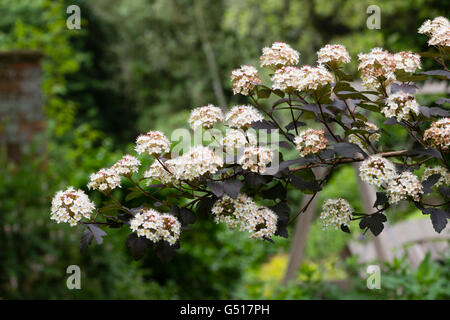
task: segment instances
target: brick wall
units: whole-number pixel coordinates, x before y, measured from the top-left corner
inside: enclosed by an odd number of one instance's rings
[[[45,120],[41,89],[41,80],[42,72],[40,63],[42,56],[41,52],[33,51],[9,51],[7,52],[0,52],[0,146],[7,151],[8,158],[15,161],[20,160],[23,151],[28,147],[34,136],[45,128]]]

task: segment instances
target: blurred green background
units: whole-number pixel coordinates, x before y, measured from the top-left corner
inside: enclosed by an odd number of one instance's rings
[[[393,52],[402,50],[427,51],[426,37],[417,35],[417,29],[425,19],[449,15],[450,2],[436,0],[369,1],[361,0],[245,0],[101,0],[91,1],[39,0],[0,0],[0,50],[37,49],[44,52],[42,89],[47,120],[46,130],[38,136],[19,163],[8,161],[2,148],[0,165],[0,298],[5,299],[179,299],[224,299],[228,298],[275,299],[316,299],[449,298],[450,263],[448,259],[440,263],[426,259],[416,271],[403,259],[383,266],[383,290],[369,291],[358,275],[365,267],[358,266],[354,257],[343,261],[338,257],[351,236],[339,231],[322,231],[318,220],[313,222],[307,246],[305,261],[298,272],[298,281],[286,287],[279,285],[287,263],[290,240],[277,238],[274,244],[249,240],[246,234],[230,231],[210,221],[197,222],[194,230],[183,234],[182,247],[169,265],[164,265],[151,253],[138,262],[132,260],[124,245],[128,230],[109,229],[103,246],[93,245],[85,256],[79,253],[80,228],[53,224],[49,219],[51,198],[56,191],[69,185],[84,188],[91,173],[118,160],[126,152],[131,152],[135,137],[141,132],[156,129],[169,133],[174,129],[185,126],[191,107],[212,103],[223,107],[246,102],[245,97],[231,95],[230,71],[244,63],[257,64],[261,49],[275,41],[285,41],[301,52],[300,64],[315,64],[315,52],[327,43],[340,43],[346,46],[353,59],[347,71],[356,74],[356,54],[379,45]],[[325,199],[341,195],[350,201],[354,208],[361,209],[355,173],[350,166],[339,171],[320,195],[318,210]],[[66,7],[75,3],[81,7],[82,30],[67,30],[66,25]],[[66,286],[66,268],[74,263],[82,269],[82,290],[68,290]],[[367,7],[374,4],[381,8],[381,30],[369,30],[366,25]],[[406,142],[406,132],[390,130],[391,136],[382,142],[388,146]],[[420,214],[406,205],[396,209],[394,221]],[[351,286],[343,291],[333,282],[352,278]],[[289,198],[294,208],[300,206],[301,194],[293,192]],[[44,142],[47,146],[44,154],[36,152]],[[339,181],[347,181],[347,187],[343,191]],[[421,96],[425,103],[431,97]]]

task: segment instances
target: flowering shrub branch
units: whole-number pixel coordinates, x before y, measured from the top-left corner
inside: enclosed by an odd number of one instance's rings
[[[339,166],[361,161],[359,174],[362,180],[379,188],[373,212],[357,213],[344,198],[327,199],[320,216],[324,228],[333,227],[350,233],[350,221],[359,220],[359,228],[377,235],[382,231],[387,218],[384,211],[401,201],[409,201],[431,218],[434,229],[439,233],[446,227],[449,216],[450,193],[449,182],[450,120],[448,111],[438,106],[427,107],[419,105],[414,95],[418,87],[414,83],[433,77],[448,80],[450,76],[446,63],[450,52],[450,22],[445,18],[439,17],[423,24],[418,32],[429,36],[429,45],[438,50],[419,54],[408,52],[391,53],[378,47],[358,55],[358,67],[365,90],[359,91],[352,86],[353,77],[343,71],[342,65],[352,61],[344,46],[328,44],[318,51],[318,65],[297,67],[301,55],[287,44],[278,42],[263,50],[259,65],[271,71],[271,87],[263,84],[254,66],[244,65],[232,72],[233,93],[249,96],[249,105],[234,106],[224,115],[219,107],[208,105],[193,109],[188,122],[193,131],[208,133],[214,142],[206,147],[203,141],[177,154],[177,141],[170,141],[161,131],[152,131],[137,137],[135,149],[137,154],[154,159],[151,165],[141,173],[141,161],[133,155],[126,155],[114,164],[91,175],[88,188],[97,191],[110,200],[109,204],[97,209],[84,192],[71,187],[56,194],[52,202],[51,219],[74,226],[80,223],[85,227],[81,239],[81,247],[84,251],[94,239],[101,244],[107,227],[114,228],[128,226],[131,231],[126,243],[135,259],[139,259],[150,248],[154,247],[162,261],[169,261],[180,246],[180,235],[199,218],[210,218],[229,227],[248,233],[250,238],[271,241],[274,236],[288,237],[287,226],[303,213]],[[375,114],[386,119],[384,125],[403,127],[411,138],[411,149],[387,150],[379,143],[381,136],[389,133],[368,120]],[[312,195],[309,202],[292,216],[287,202],[287,193],[292,187]],[[113,190],[121,187],[124,179],[132,186],[124,201],[138,206],[125,206],[112,195]],[[444,69],[421,72],[421,57],[435,60]],[[294,150],[298,157],[283,161],[283,154],[278,147]],[[327,167],[325,177],[318,180],[311,168]],[[434,105],[449,103],[450,99],[440,98]],[[417,174],[425,166],[421,179]],[[278,98],[268,106],[271,97]],[[270,142],[265,138],[272,132]],[[288,123],[278,120],[290,118]]]

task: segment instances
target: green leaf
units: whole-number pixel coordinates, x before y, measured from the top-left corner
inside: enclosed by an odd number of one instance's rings
[[[264,99],[269,97],[272,91],[269,87],[262,85],[258,85],[257,87],[256,85],[257,94],[258,98]]]
[[[143,194],[139,189],[138,191],[134,191],[129,193],[125,198],[126,203],[127,202],[139,197],[143,195]]]
[[[371,111],[376,112],[380,112],[380,107],[377,105],[365,103],[361,103],[357,105],[358,107]]]

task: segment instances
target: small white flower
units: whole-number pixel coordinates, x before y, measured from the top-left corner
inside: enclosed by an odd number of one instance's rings
[[[272,88],[274,90],[280,90],[284,91],[288,93],[292,93],[299,90],[300,86],[300,83],[302,79],[302,74],[299,68],[292,66],[288,66],[277,69],[271,79],[273,83]]]
[[[248,131],[245,132],[241,130],[235,129],[231,129],[226,131],[226,136],[222,139],[222,143],[225,149],[228,154],[234,154],[237,149],[243,148],[248,145],[253,146],[257,146],[257,139],[255,134]]]
[[[59,223],[63,222],[68,223],[72,226],[75,226],[83,217],[89,219],[91,214],[95,209],[94,203],[90,201],[87,195],[81,190],[76,190],[72,187],[68,187],[65,191],[61,190],[56,193],[52,200],[51,214],[50,219],[55,221]]]
[[[299,54],[296,50],[292,49],[289,45],[283,42],[276,42],[272,44],[271,48],[266,47],[262,49],[263,54],[260,58],[261,67],[269,67],[273,69],[276,69],[284,66],[297,65],[299,61]]]
[[[241,94],[247,96],[252,92],[256,85],[262,83],[258,75],[256,68],[250,65],[243,65],[238,69],[232,71],[231,79],[233,83],[233,93],[236,94],[242,93]]]
[[[121,186],[121,181],[120,177],[116,171],[112,168],[105,169],[103,168],[97,172],[90,175],[90,181],[87,185],[89,189],[93,189],[104,192],[109,192],[114,189]]]
[[[265,147],[248,146],[244,150],[243,154],[238,160],[238,164],[240,164],[243,169],[249,170],[256,173],[264,173],[266,170],[266,166],[272,161],[273,155],[270,149]]]
[[[359,169],[361,179],[369,184],[374,185],[379,187],[383,184],[387,184],[396,177],[396,172],[394,164],[385,158],[375,155],[370,157],[363,161]]]
[[[403,51],[398,53],[394,54],[394,58],[396,63],[396,69],[398,69],[402,70],[406,72],[414,72],[418,69],[421,69],[421,64],[420,55],[409,52],[411,51],[405,52]]]
[[[351,59],[349,54],[344,46],[337,44],[332,45],[328,44],[317,52],[318,60],[318,64],[325,64],[329,63],[331,64],[338,65],[342,63],[349,63]]]
[[[113,170],[119,175],[125,176],[128,177],[132,175],[134,173],[138,172],[141,162],[136,158],[128,154],[121,159],[116,162],[112,167]]]
[[[419,201],[422,193],[423,193],[422,186],[417,176],[416,176],[410,172],[405,171],[390,181],[387,188],[387,193],[390,204],[395,204],[401,200],[405,200],[410,198],[415,201]]]
[[[305,65],[300,70],[300,76],[301,78],[298,87],[298,91],[313,91],[317,90],[333,81],[333,76],[324,66],[320,65],[316,67],[313,67]]]
[[[164,184],[175,183],[177,182],[173,172],[175,172],[175,159],[165,161],[164,166],[158,161],[156,159],[151,165],[148,170],[144,172],[144,177],[152,179],[157,180]],[[146,186],[151,185],[151,181],[148,181]]]
[[[381,113],[388,117],[395,117],[398,121],[405,120],[411,120],[413,114],[418,116],[420,112],[418,103],[412,94],[399,91],[389,96],[386,100],[386,107],[381,108]]]
[[[140,135],[137,139],[135,149],[138,154],[147,153],[148,155],[157,156],[161,155],[162,153],[166,153],[170,151],[170,143],[166,136],[162,132],[158,131],[150,131],[144,135]]]
[[[317,153],[326,148],[327,140],[324,135],[324,131],[322,130],[307,129],[299,133],[299,135],[295,137],[294,142],[296,144],[296,148],[303,157],[309,154],[313,154]]]
[[[166,241],[173,246],[179,238],[181,230],[181,224],[176,217],[168,214],[162,214],[155,210],[147,208],[141,208],[130,221],[130,228],[139,236],[144,236],[152,242]]]
[[[382,76],[384,79],[384,86],[387,86],[396,80],[394,72],[396,68],[396,62],[394,56],[381,48],[373,48],[370,52],[366,54],[361,53],[357,56],[360,62],[358,68],[360,71],[364,86],[369,89],[375,89],[379,88],[381,84],[380,80]]]
[[[237,198],[234,199],[226,195],[216,201],[216,202],[211,210],[214,216],[214,219],[216,223],[224,222],[229,229],[235,229],[240,226],[240,230],[250,232],[250,238],[255,239],[269,239],[274,235],[277,229],[277,215],[271,210],[266,207],[260,207],[249,197],[243,194],[239,194]]]
[[[225,119],[227,123],[231,128],[240,129],[244,130],[249,128],[253,122],[260,121],[264,119],[260,113],[253,106],[247,105],[241,105],[239,106],[235,106],[226,114]]]
[[[321,219],[323,229],[333,226],[337,229],[343,225],[349,227],[351,217],[353,210],[348,201],[342,198],[337,199],[330,199],[326,200],[322,207],[322,211],[320,215],[320,221]]]
[[[437,182],[435,183],[433,187],[437,188],[442,185],[446,186],[450,185],[450,173],[445,167],[441,166],[436,166],[432,168],[426,167],[423,174],[422,181],[424,181],[428,179],[431,175],[436,174],[440,174],[441,176]]]
[[[443,118],[437,121],[432,123],[429,129],[424,132],[424,140],[431,140],[431,144],[435,147],[439,149],[440,148],[445,151],[450,149],[450,118],[446,117],[448,118]]]
[[[186,180],[191,181],[207,173],[215,174],[219,168],[223,166],[223,159],[215,154],[213,150],[207,147],[200,145],[192,148],[186,153],[179,157],[171,160],[173,167],[173,174],[176,180]]]
[[[192,129],[195,130],[202,127],[206,129],[212,128],[216,123],[223,121],[223,116],[222,112],[220,108],[209,104],[209,105],[196,108],[192,111],[189,119],[189,123]]]
[[[437,17],[431,21],[432,20],[426,20],[419,29],[418,32],[422,34],[425,34],[430,37],[428,44],[431,46],[450,46],[450,23],[448,19],[444,17]]]

